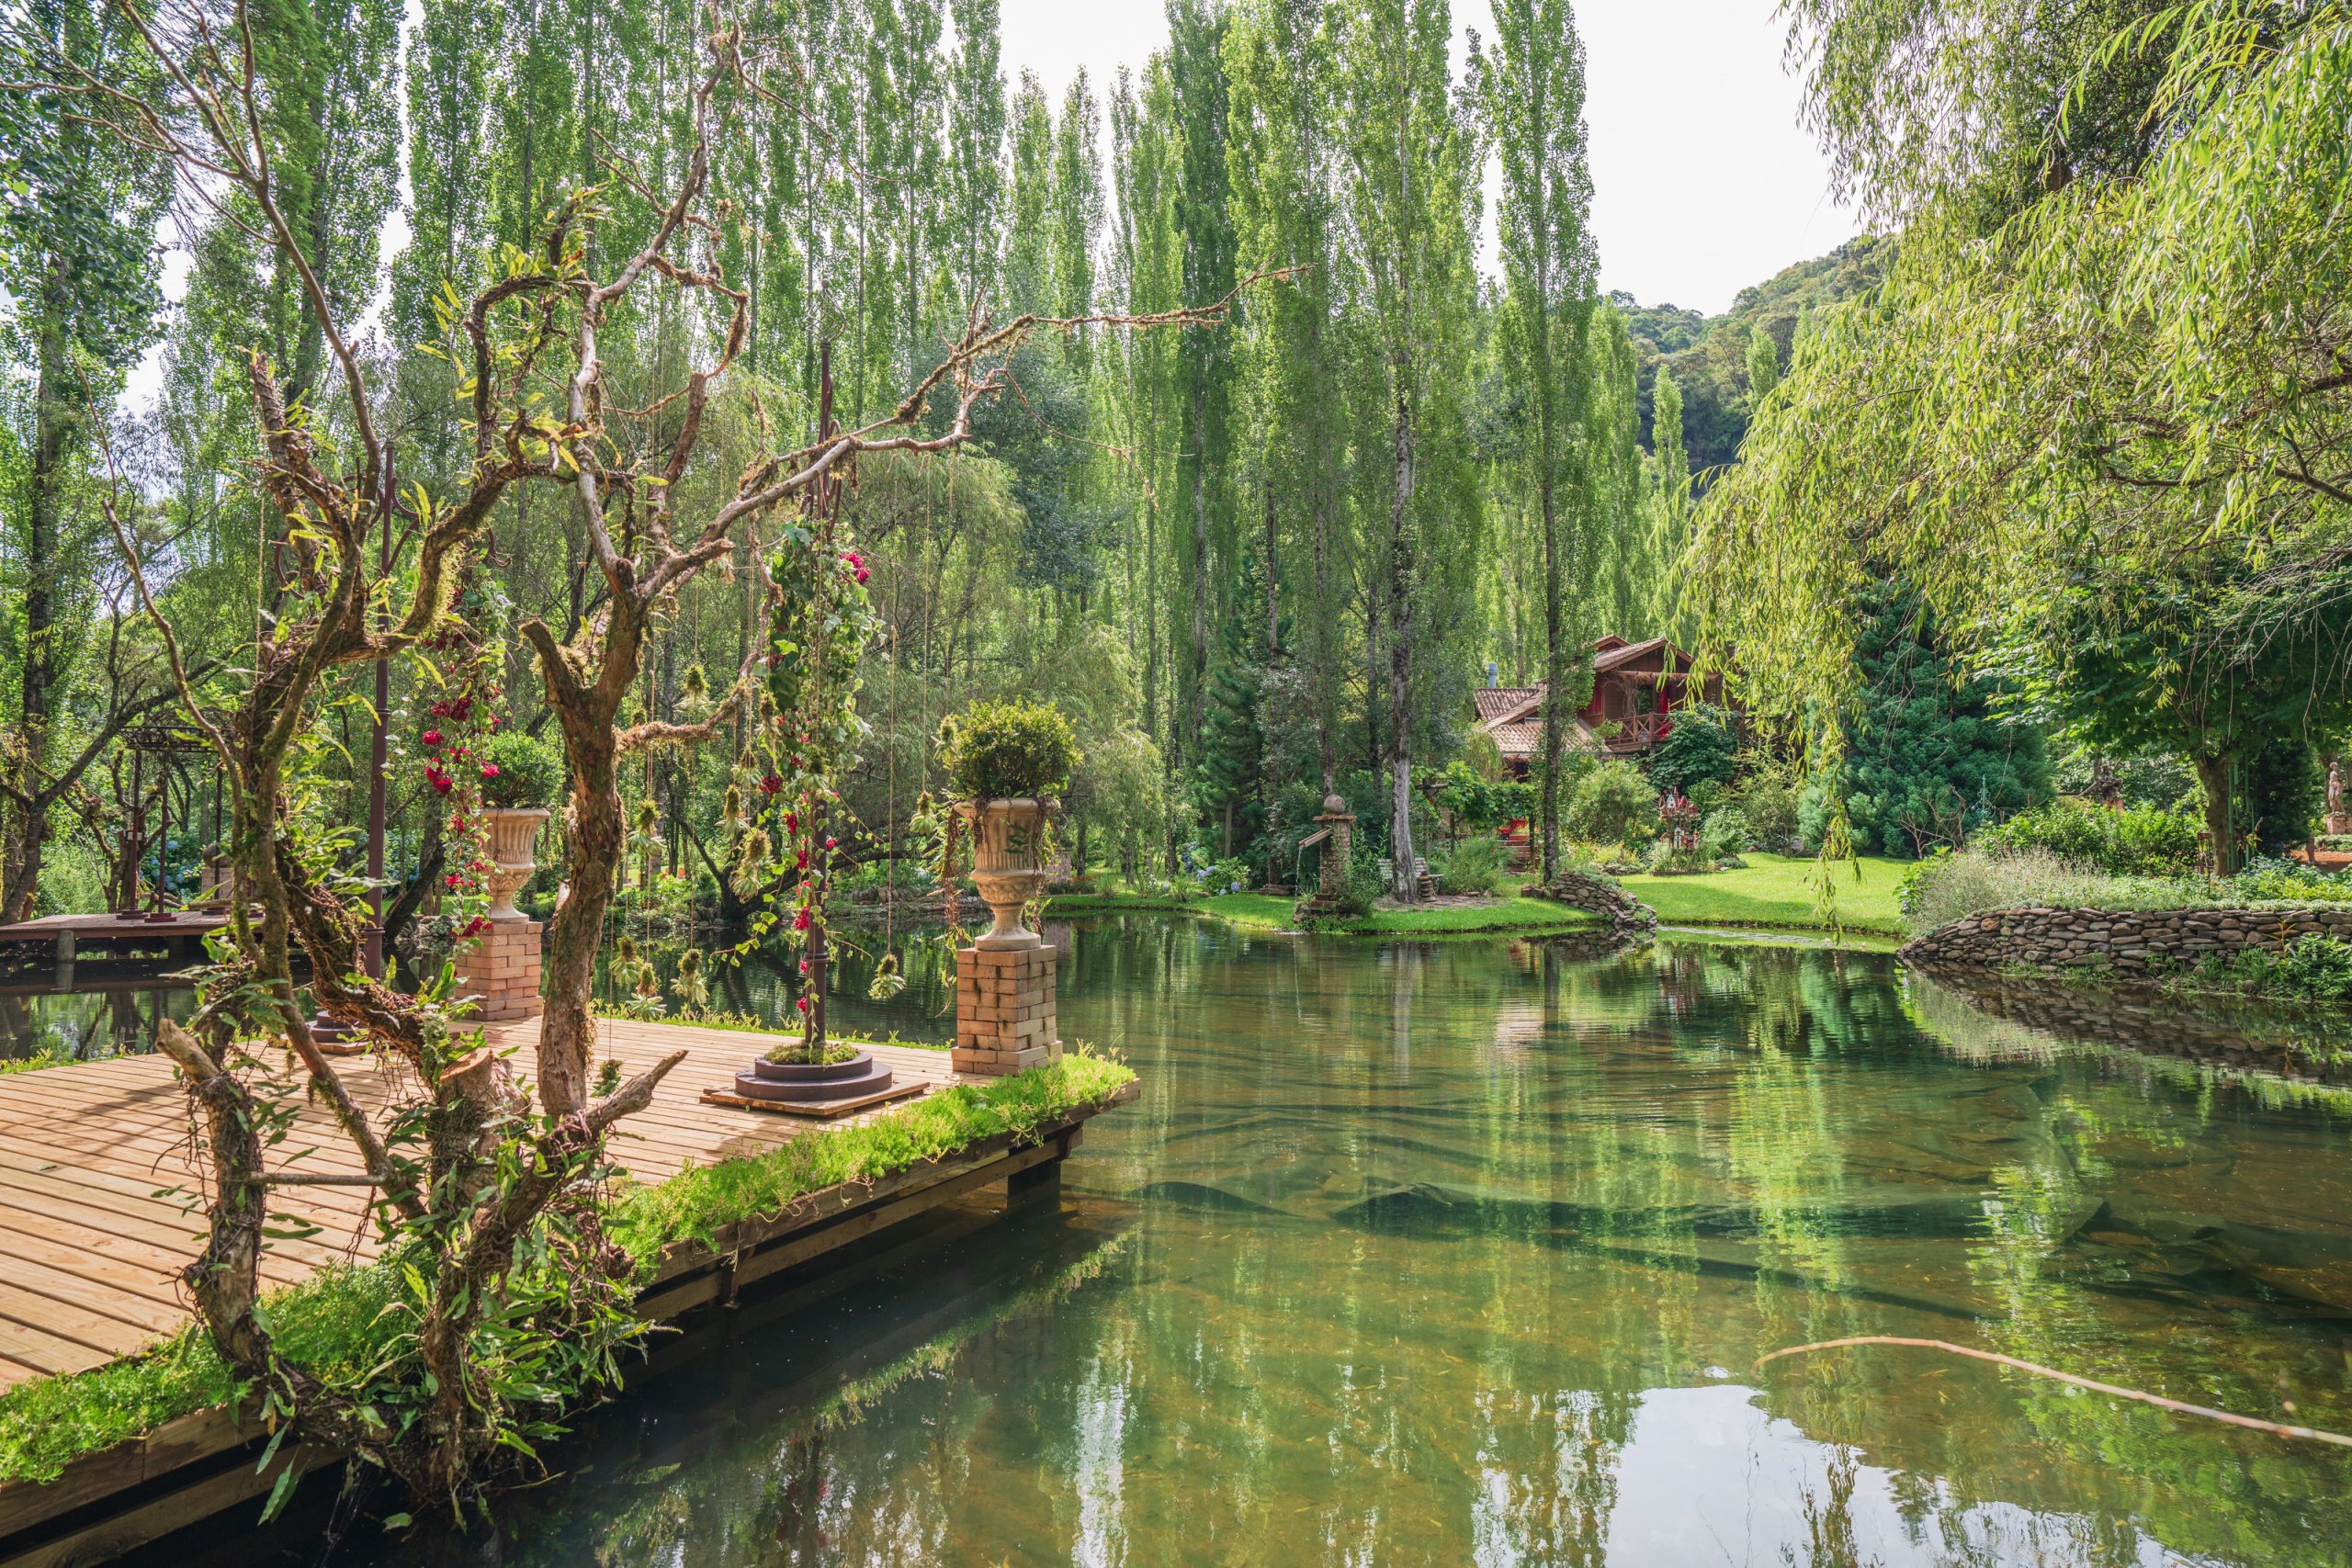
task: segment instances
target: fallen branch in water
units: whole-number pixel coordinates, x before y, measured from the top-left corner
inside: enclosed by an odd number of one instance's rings
[[[2099,1382],[1997,1353],[1935,1339],[1889,1336],[1860,1336],[1816,1342],[1781,1349],[1758,1358],[1756,1368],[1780,1359],[1820,1350],[1871,1345],[1928,1348],[2008,1367],[2092,1391],[2143,1403],[2174,1413],[2195,1416],[2278,1436],[2312,1439],[2352,1449],[2352,1437],[2323,1429],[2277,1422],[2202,1406],[2143,1391]]]

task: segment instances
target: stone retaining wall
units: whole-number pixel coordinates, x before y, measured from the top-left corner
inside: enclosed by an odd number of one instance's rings
[[[2352,906],[2259,908],[2217,908],[2130,911],[2083,908],[2024,908],[1964,918],[1912,941],[1901,950],[1901,957],[1917,964],[2061,968],[2096,964],[2125,976],[2187,968],[2215,955],[2226,958],[2249,951],[2279,952],[2306,934],[2323,934],[2352,942]]]

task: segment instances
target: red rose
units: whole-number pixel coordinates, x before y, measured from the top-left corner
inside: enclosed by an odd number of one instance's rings
[[[807,931],[811,923],[811,914],[808,907],[803,906],[797,910],[792,929],[797,931]]]
[[[484,780],[493,779],[499,776],[500,770],[495,763],[483,763],[481,767],[481,775]]]
[[[443,736],[437,728],[428,728],[422,736],[422,743],[427,747],[439,747],[443,742]]]

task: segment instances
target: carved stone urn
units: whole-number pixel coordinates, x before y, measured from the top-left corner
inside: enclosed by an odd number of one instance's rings
[[[980,951],[1013,951],[1038,947],[1042,939],[1021,924],[1022,908],[1044,886],[1050,874],[1043,866],[1043,837],[1051,802],[1026,797],[958,803],[957,809],[971,828],[974,844],[973,879],[980,897],[990,908],[994,924],[973,943]]]
[[[492,920],[515,920],[528,919],[514,904],[514,897],[529,881],[536,869],[534,848],[537,832],[551,815],[548,808],[488,807],[482,812],[488,833],[491,865],[487,879],[492,901],[487,914]]]

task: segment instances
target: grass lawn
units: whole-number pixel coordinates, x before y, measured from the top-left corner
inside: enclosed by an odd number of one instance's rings
[[[1819,863],[1812,859],[1751,852],[1745,869],[1679,876],[1627,875],[1619,879],[1630,893],[1652,906],[1666,922],[1790,927],[1822,929],[1829,923],[1818,902]],[[1853,863],[1831,867],[1837,923],[1843,928],[1887,935],[1903,935],[1904,927],[1895,901],[1896,883],[1906,863],[1865,856]]]
[[[1376,912],[1363,920],[1343,926],[1329,925],[1317,929],[1349,935],[1432,934],[1571,930],[1596,923],[1595,917],[1546,901],[1511,897],[1489,905]],[[1185,908],[1217,917],[1238,926],[1266,930],[1292,930],[1293,899],[1257,894],[1227,894],[1184,905]]]

